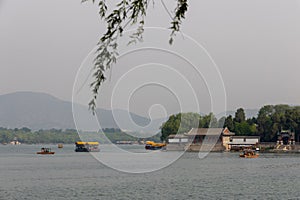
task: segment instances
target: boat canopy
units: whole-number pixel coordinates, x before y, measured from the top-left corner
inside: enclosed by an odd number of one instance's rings
[[[162,147],[167,145],[164,143],[156,143],[152,141],[146,141],[146,145],[150,145],[156,147]]]
[[[99,145],[99,142],[85,142],[79,141],[74,144],[78,145]]]

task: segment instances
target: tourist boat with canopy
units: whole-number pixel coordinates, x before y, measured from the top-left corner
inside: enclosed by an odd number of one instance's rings
[[[148,150],[157,150],[161,149],[167,145],[164,143],[156,143],[152,141],[147,141],[146,144],[145,149]]]
[[[79,141],[74,144],[76,145],[75,152],[99,152],[100,150],[99,146],[99,142],[87,142]]]
[[[239,156],[242,158],[258,158],[259,156],[259,154],[254,150],[248,149],[243,150],[242,152]]]
[[[37,152],[37,154],[48,155],[52,155],[56,153],[54,152],[53,151],[52,153],[51,148],[41,148],[41,151]]]

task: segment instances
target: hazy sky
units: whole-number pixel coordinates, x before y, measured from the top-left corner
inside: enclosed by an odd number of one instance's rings
[[[192,37],[208,51],[217,65],[223,78],[226,91],[228,110],[233,110],[239,107],[252,108],[258,108],[265,104],[285,103],[292,104],[300,104],[300,94],[299,90],[300,82],[300,5],[299,1],[293,0],[286,1],[280,0],[191,0],[188,13],[182,27],[182,32]],[[90,3],[81,4],[79,0],[28,0],[24,1],[10,0],[0,0],[0,94],[18,91],[30,91],[45,92],[65,100],[71,100],[73,83],[81,62],[94,47],[99,37],[105,30],[105,26],[100,20],[97,13],[97,6]],[[156,1],[155,8],[149,8],[149,14],[146,19],[146,26],[168,27],[170,20],[160,1]],[[144,115],[146,111],[141,110],[143,105],[159,104],[159,99],[150,99],[157,96],[164,97],[173,94],[161,92],[155,93],[155,87],[147,91],[148,96],[136,93],[136,97],[143,104],[137,104],[133,111]],[[169,107],[168,113],[176,112],[172,105],[178,105],[176,101],[162,102]],[[155,36],[155,40],[167,43],[168,38],[164,34]],[[192,55],[196,53],[194,49],[186,49],[185,53]],[[130,63],[130,58],[122,60],[124,65]],[[197,95],[206,90],[199,86]],[[171,9],[174,5],[171,1],[166,1]],[[134,108],[135,104],[130,103],[130,107]],[[150,72],[149,76],[156,76]],[[169,58],[170,62],[175,60]],[[177,45],[178,50],[181,45]],[[145,56],[145,52],[140,58]],[[146,61],[151,62],[151,58]],[[168,63],[171,67],[173,63]],[[208,110],[202,108],[204,112]],[[193,75],[191,71],[191,80]]]

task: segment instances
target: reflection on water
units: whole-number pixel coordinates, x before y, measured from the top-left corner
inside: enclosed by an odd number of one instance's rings
[[[0,199],[126,199],[269,199],[296,199],[300,197],[300,154],[262,154],[256,159],[240,159],[236,153],[212,153],[204,159],[199,159],[197,153],[187,153],[173,164],[166,168],[152,173],[142,174],[131,174],[118,172],[103,165],[87,153],[74,153],[74,145],[64,145],[64,149],[59,149],[55,146],[46,145],[57,153],[53,156],[44,156],[34,154],[41,149],[41,145],[0,146]],[[122,148],[135,148],[135,151],[143,150],[143,146],[125,146]],[[167,154],[172,152],[157,152],[161,154]]]

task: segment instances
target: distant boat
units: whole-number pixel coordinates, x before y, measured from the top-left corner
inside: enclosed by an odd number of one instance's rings
[[[147,141],[145,147],[146,150],[157,150],[161,149],[167,145],[164,143],[156,143],[152,141]]]
[[[51,148],[41,148],[41,151],[37,152],[37,154],[41,154],[44,155],[48,154],[52,155],[56,153],[54,152],[53,151],[52,153]]]
[[[256,151],[248,149],[244,150],[239,156],[242,158],[258,158],[259,156],[259,155]]]
[[[85,142],[79,141],[74,144],[76,145],[75,152],[98,152],[100,151],[99,146],[99,142]]]
[[[59,143],[61,144],[58,144],[58,148],[63,148],[63,144]]]
[[[16,139],[18,138],[14,137],[13,141],[10,142],[11,145],[20,145],[21,143]]]
[[[121,145],[132,145],[133,143],[133,141],[116,141],[116,144]]]

